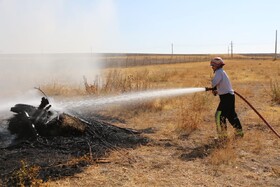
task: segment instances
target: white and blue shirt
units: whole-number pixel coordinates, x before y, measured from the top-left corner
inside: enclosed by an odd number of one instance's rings
[[[217,87],[218,96],[219,95],[227,94],[229,93],[233,95],[234,95],[234,91],[231,84],[228,76],[225,71],[221,68],[220,68],[215,71],[215,75],[212,81],[212,88]]]

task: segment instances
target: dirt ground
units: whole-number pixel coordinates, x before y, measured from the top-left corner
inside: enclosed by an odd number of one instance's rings
[[[236,139],[233,135],[233,128],[228,125],[229,137],[227,141],[219,143],[215,139],[216,135],[214,115],[219,99],[205,92],[164,100],[161,110],[145,110],[136,112],[122,107],[103,112],[108,116],[117,117],[122,120],[114,122],[116,126],[135,129],[151,129],[142,135],[151,140],[148,144],[126,149],[118,148],[102,158],[106,161],[99,163],[93,163],[84,168],[83,171],[57,180],[51,180],[41,185],[54,186],[280,186],[280,140],[263,122],[252,110],[249,106],[236,96],[236,109],[244,129],[245,137]],[[280,106],[271,101],[271,90],[270,85],[271,81],[280,81],[280,61],[247,59],[245,60],[227,60],[225,69],[231,79],[234,89],[248,100],[279,133],[280,131]],[[208,62],[152,66],[134,68],[132,71],[144,69],[153,72],[161,71],[172,72],[164,83],[160,82],[165,87],[197,87],[208,86],[212,75]],[[178,128],[182,106],[189,106],[197,97],[201,100],[205,99],[206,107],[199,111],[199,123],[196,129],[190,132]],[[184,111],[192,115],[193,111],[189,109]]]
[[[208,94],[207,99],[210,100],[208,111],[201,111],[202,119],[197,130],[189,134],[179,133],[175,129],[178,117],[178,108],[166,106],[161,112],[145,112],[125,119],[126,123],[119,123],[118,125],[137,129],[146,128],[153,128],[154,132],[144,135],[153,140],[148,145],[129,150],[121,149],[112,153],[108,157],[108,163],[91,165],[84,172],[68,178],[47,183],[51,186],[280,186],[280,140],[263,122],[240,98],[236,97],[236,109],[244,128],[245,136],[240,139],[234,139],[232,127],[228,127],[230,135],[229,141],[221,146],[217,145],[214,138],[216,134],[213,114],[219,101],[217,97],[209,96],[209,92],[200,94]],[[262,60],[233,60],[227,62],[225,69],[230,77],[235,90],[249,100],[249,101],[278,132],[280,131],[280,109],[278,105],[271,102],[270,91],[270,81],[279,80],[280,76],[279,61]],[[212,73],[206,62],[192,64],[180,64],[165,68],[180,72],[186,72],[187,75],[182,75],[169,79],[172,83],[188,86],[209,80]],[[190,95],[184,97],[183,102],[187,103],[194,98]],[[121,113],[122,117],[127,115]]]

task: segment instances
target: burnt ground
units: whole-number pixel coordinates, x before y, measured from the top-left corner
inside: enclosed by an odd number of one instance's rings
[[[4,186],[31,185],[34,180],[41,182],[47,181],[51,179],[54,180],[73,175],[81,172],[89,165],[93,162],[104,162],[103,158],[105,158],[108,152],[121,148],[132,148],[138,145],[146,144],[149,140],[141,135],[141,131],[136,131],[132,129],[122,128],[112,125],[110,122],[106,121],[106,116],[94,115],[96,116],[89,117],[82,119],[77,116],[75,118],[80,120],[86,127],[85,132],[79,135],[56,136],[48,137],[38,137],[30,139],[21,139],[16,140],[9,146],[5,148],[0,148],[0,184]],[[111,121],[115,119],[109,118],[107,119]]]

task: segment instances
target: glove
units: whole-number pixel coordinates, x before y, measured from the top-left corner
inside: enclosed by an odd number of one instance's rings
[[[212,94],[215,96],[218,94],[217,90],[212,90]]]

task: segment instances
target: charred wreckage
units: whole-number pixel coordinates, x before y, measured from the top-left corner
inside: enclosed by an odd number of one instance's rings
[[[8,146],[0,149],[0,185],[17,185],[20,179],[15,174],[22,166],[23,159],[30,166],[39,166],[40,168],[36,177],[45,181],[71,175],[81,171],[84,166],[89,163],[79,162],[70,166],[66,164],[72,159],[88,155],[94,160],[98,160],[105,156],[108,151],[119,148],[132,148],[138,145],[146,144],[149,140],[141,134],[142,130],[137,131],[133,129],[118,127],[105,120],[102,120],[95,116],[91,116],[86,119],[76,116],[52,110],[48,99],[43,97],[39,106],[37,107],[25,104],[17,104],[10,110],[15,114],[7,121],[8,131],[16,136],[15,141]],[[30,182],[27,178],[24,184],[28,185]]]

